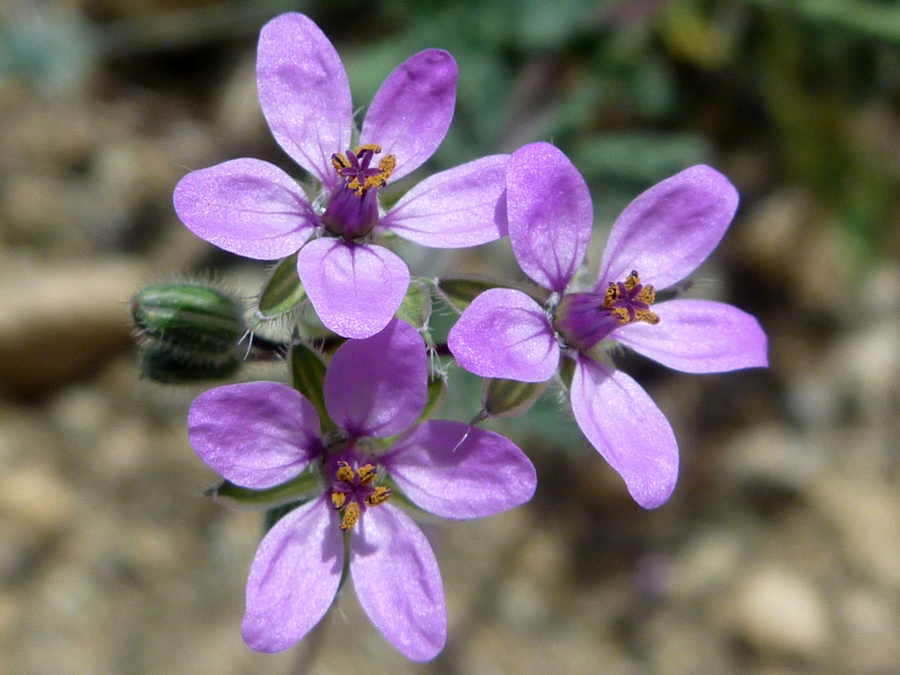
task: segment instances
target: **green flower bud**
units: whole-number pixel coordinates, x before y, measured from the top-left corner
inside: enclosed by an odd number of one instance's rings
[[[511,380],[492,378],[488,378],[483,381],[482,394],[483,416],[491,418],[504,417],[517,417],[527,412],[547,388],[549,381],[537,383],[530,383]]]
[[[196,355],[186,351],[173,349],[161,344],[151,344],[145,349],[141,363],[141,377],[165,384],[186,384],[211,380],[225,379],[233,376],[244,362],[236,348],[231,353],[216,357]]]
[[[141,335],[153,343],[164,345],[172,354],[181,355],[188,360],[216,358],[232,355],[242,337],[247,333],[248,329],[243,317],[243,308],[240,300],[218,290],[194,283],[184,282],[162,282],[149,285],[135,295],[131,302],[132,317]]]

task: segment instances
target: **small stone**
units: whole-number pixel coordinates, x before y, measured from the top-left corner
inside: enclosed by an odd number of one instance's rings
[[[859,675],[868,674],[875,675],[892,672],[900,661],[900,642],[896,639],[900,632],[900,617],[890,598],[872,589],[860,588],[849,591],[838,603],[838,612],[842,627],[842,655],[848,671]]]
[[[76,514],[76,498],[65,483],[46,466],[34,464],[0,475],[0,516],[3,520],[15,522],[40,535],[49,535],[59,531],[69,523]]]
[[[0,385],[15,391],[33,392],[65,381],[100,363],[112,353],[127,346],[130,342],[132,329],[126,309],[127,300],[146,279],[147,273],[142,264],[130,259],[107,259],[63,266],[33,265],[24,267],[18,275],[5,274],[4,291],[0,296]]]
[[[696,535],[677,557],[668,576],[666,594],[673,599],[688,601],[710,594],[718,593],[736,574],[747,551],[747,544],[742,535],[735,531],[723,529],[717,529]]]
[[[728,474],[742,484],[761,485],[797,492],[824,468],[824,461],[817,449],[809,447],[800,436],[783,425],[767,425],[746,430],[736,437],[727,450],[725,465]]]
[[[873,481],[851,481],[834,473],[825,473],[810,485],[806,494],[822,515],[836,528],[843,541],[843,550],[853,565],[866,574],[874,581],[897,592],[900,588],[900,500],[894,491]]]
[[[820,657],[831,640],[831,624],[827,608],[818,590],[813,583],[796,572],[773,564],[769,564],[751,573],[742,582],[724,612],[724,618],[735,633],[760,651],[782,653],[813,659]]]

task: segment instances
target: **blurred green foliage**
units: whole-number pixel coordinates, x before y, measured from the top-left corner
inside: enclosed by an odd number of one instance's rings
[[[854,245],[860,268],[878,255],[897,209],[898,165],[867,121],[887,109],[882,119],[896,131],[900,72],[900,4],[870,0],[559,0],[555,1],[475,0],[408,2],[397,1],[316,4],[346,59],[358,105],[370,100],[385,74],[403,57],[431,45],[446,48],[455,55],[462,71],[455,123],[434,162],[441,169],[489,152],[510,151],[531,140],[552,140],[572,158],[592,185],[598,219],[607,225],[636,192],[688,165],[704,161],[722,166],[723,156],[734,149],[749,152],[766,174],[750,177],[757,185],[800,184],[813,190]]]
[[[453,53],[461,70],[456,117],[448,137],[431,164],[437,170],[493,152],[509,152],[529,141],[550,140],[571,156],[591,184],[599,223],[610,224],[621,207],[641,189],[691,164],[707,161],[727,170],[722,160],[734,149],[749,152],[764,174],[748,178],[756,185],[801,184],[814,190],[856,247],[861,266],[878,254],[897,208],[898,165],[879,133],[897,131],[900,90],[900,4],[891,0],[338,0],[175,0],[95,3],[94,15],[79,15],[69,7],[15,3],[0,15],[0,79],[26,78],[48,87],[70,85],[106,59],[189,49],[193,45],[249,43],[267,18],[289,9],[308,13],[334,41],[345,60],[358,107],[366,105],[385,76],[400,60],[425,47],[444,47]]]

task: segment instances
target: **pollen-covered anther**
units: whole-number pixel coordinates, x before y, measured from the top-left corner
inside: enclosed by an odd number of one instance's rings
[[[626,290],[629,291],[633,290],[636,286],[640,284],[640,276],[636,270],[632,270],[628,277],[626,279],[624,283]]]
[[[391,488],[384,486],[379,486],[375,488],[375,492],[366,498],[366,503],[371,506],[375,506],[388,500],[392,494]]]
[[[346,494],[338,491],[333,491],[331,494],[331,499],[334,510],[339,510],[343,508],[346,503]]]
[[[354,501],[349,503],[343,513],[340,525],[341,531],[346,531],[350,529],[358,522],[360,515],[360,508],[357,502]]]
[[[367,464],[359,468],[357,472],[360,478],[360,483],[366,485],[371,484],[377,478],[377,469],[371,464]]]
[[[636,313],[636,320],[641,321],[647,323],[651,325],[656,325],[660,323],[660,319],[658,315],[648,310],[638,310]]]
[[[628,310],[623,307],[612,309],[612,313],[618,318],[618,323],[623,325],[629,323],[630,317]]]
[[[610,282],[605,295],[603,306],[608,309],[612,309],[612,303],[616,301],[620,297],[619,288],[619,284],[615,282]]]
[[[338,175],[342,175],[342,171],[350,166],[350,164],[344,155],[338,153],[334,153],[331,158],[331,162],[336,171]]]
[[[338,480],[347,484],[352,484],[355,473],[349,463],[341,461],[335,475]]]
[[[373,143],[365,144],[358,147],[355,153],[358,158],[364,151],[368,151],[374,154],[380,154],[382,150],[381,146]]]

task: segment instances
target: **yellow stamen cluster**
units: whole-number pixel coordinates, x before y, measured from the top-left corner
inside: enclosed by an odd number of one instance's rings
[[[362,196],[368,189],[385,187],[396,166],[396,156],[389,154],[379,160],[379,173],[366,177],[360,182],[359,175],[355,176],[347,183],[347,187],[358,196]],[[352,169],[350,162],[343,154],[335,153],[331,159],[333,165],[338,174],[343,176],[346,169]],[[375,154],[381,154],[382,148],[375,144],[365,144],[356,149],[354,154],[358,157],[361,152],[368,150]]]
[[[632,319],[628,308],[623,306],[614,307],[614,303],[623,299],[626,303],[637,302],[650,306],[654,303],[656,295],[655,288],[651,285],[644,286],[635,298],[624,297],[620,290],[620,284],[611,281],[604,297],[603,306],[617,316],[619,325],[629,324],[633,321],[642,321],[652,325],[657,325],[660,321],[659,316],[648,309],[633,309],[635,319]],[[639,274],[633,270],[626,279],[624,285],[627,295],[641,283]]]
[[[357,476],[360,485],[371,486],[377,478],[377,468],[371,464],[367,464],[361,467],[356,471],[346,462],[341,461],[335,475],[338,481],[352,487]],[[333,507],[337,510],[343,510],[340,527],[343,532],[352,528],[359,519],[361,511],[358,502],[354,500],[347,501],[347,493],[339,490],[332,490],[331,499]],[[365,497],[364,501],[369,506],[376,506],[388,500],[392,493],[391,488],[384,486],[375,486],[371,494]]]

